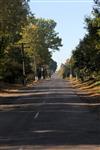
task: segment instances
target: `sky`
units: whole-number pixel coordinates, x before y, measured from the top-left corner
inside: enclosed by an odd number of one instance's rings
[[[84,21],[85,17],[90,16],[93,6],[93,0],[30,0],[29,6],[30,4],[31,11],[36,17],[48,19],[53,19],[57,24],[56,28],[55,29],[57,33],[58,31],[60,37],[62,38],[62,42],[63,46],[61,48],[60,46],[60,51],[55,51],[57,52],[53,53],[53,58],[57,63],[59,68],[61,64],[66,62],[66,59],[70,58],[72,52],[78,44],[79,42],[84,36],[86,34],[85,23]]]

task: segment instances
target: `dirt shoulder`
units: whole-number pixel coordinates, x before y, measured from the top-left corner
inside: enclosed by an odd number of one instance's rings
[[[26,85],[25,86],[21,84],[12,84],[1,82],[0,83],[0,97],[7,97],[12,96],[10,97],[15,96],[19,96],[20,94],[20,92],[18,91],[28,89],[33,87],[33,86],[38,84],[38,83],[42,81],[36,81],[38,80],[34,81],[30,83],[29,83]]]
[[[82,83],[82,82],[73,78],[74,79],[70,79],[70,81],[73,87],[77,89],[78,92],[79,90],[78,95],[79,93],[80,97],[86,100],[86,102],[98,102],[99,104],[100,100],[100,82],[98,81],[99,82],[94,82],[90,81]]]

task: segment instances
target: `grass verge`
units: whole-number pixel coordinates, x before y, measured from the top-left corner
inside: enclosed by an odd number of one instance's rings
[[[73,87],[77,88],[84,92],[85,92],[91,96],[99,96],[100,98],[100,81],[96,81],[90,80],[85,82],[81,82],[81,81],[74,79],[76,78],[71,78],[73,79],[70,79],[71,84],[72,82]]]

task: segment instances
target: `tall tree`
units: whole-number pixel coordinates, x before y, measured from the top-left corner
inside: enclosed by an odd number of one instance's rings
[[[15,44],[19,39],[20,41],[21,37],[20,33],[22,29],[22,27],[24,27],[27,22],[27,16],[29,12],[29,9],[27,0],[15,0],[17,1],[11,0],[0,0],[0,75],[1,77],[1,73],[4,78],[7,74],[7,69],[10,75],[11,73],[12,75],[12,69],[11,71],[10,67],[13,68],[13,72],[14,70],[14,65],[11,63],[10,63],[12,59],[11,54],[12,51],[12,55],[15,54],[16,48],[11,45]],[[17,53],[17,56],[15,57],[20,57],[20,53]],[[14,56],[13,59],[15,58]],[[15,70],[16,72],[16,67]],[[19,52],[21,51],[17,51]],[[17,62],[18,60],[15,62]],[[19,62],[20,64],[20,61]]]
[[[59,47],[62,46],[61,43],[61,38],[59,38],[58,33],[55,32],[55,28],[56,24],[53,20],[37,19],[33,17],[30,17],[29,20],[29,25],[24,28],[23,31],[22,36],[23,34],[23,40],[21,40],[25,42],[27,41],[29,43],[30,47],[31,48],[27,49],[27,54],[28,52],[31,57],[34,64],[34,59],[35,61],[35,65],[49,65],[49,63],[51,60],[52,55],[52,51],[59,50]]]

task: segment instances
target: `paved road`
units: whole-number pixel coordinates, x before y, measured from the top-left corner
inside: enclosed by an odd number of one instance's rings
[[[53,78],[49,80],[43,81],[39,84],[30,88],[20,90],[15,92],[20,96],[6,98],[0,97],[0,150],[100,150],[100,116],[99,112],[96,108],[95,104],[90,104],[86,103],[85,99],[81,98],[79,94],[80,92],[73,88],[71,84],[67,81],[57,78],[54,75]]]

